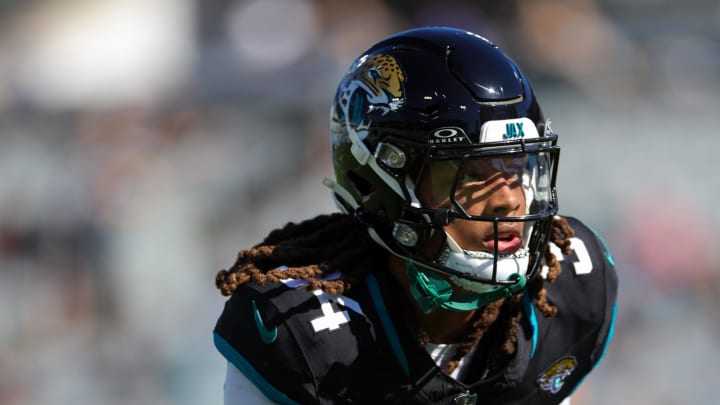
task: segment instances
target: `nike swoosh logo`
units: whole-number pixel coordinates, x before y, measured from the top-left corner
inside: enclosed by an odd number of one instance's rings
[[[277,339],[277,335],[278,331],[276,326],[272,330],[268,330],[264,323],[256,304],[255,300],[252,300],[253,314],[260,337],[262,341],[266,344],[271,344]]]

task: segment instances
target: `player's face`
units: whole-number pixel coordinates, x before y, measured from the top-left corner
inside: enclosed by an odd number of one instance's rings
[[[526,197],[522,182],[523,171],[526,162],[524,157],[511,157],[503,156],[470,160],[462,164],[458,161],[448,160],[431,162],[421,179],[419,188],[421,198],[426,206],[433,208],[446,207],[458,211],[451,199],[452,194],[456,202],[469,214],[475,216],[502,217],[523,215],[526,211]],[[495,247],[493,223],[488,221],[458,220],[445,227],[446,232],[465,250],[493,252]],[[498,229],[498,253],[510,254],[521,248],[523,231],[523,222],[500,222]],[[457,177],[457,185],[452,189]]]

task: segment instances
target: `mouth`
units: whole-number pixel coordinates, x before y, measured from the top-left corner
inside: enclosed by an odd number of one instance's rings
[[[510,254],[515,252],[522,247],[522,241],[518,232],[513,231],[498,232],[497,243],[497,251],[501,254]],[[483,247],[490,252],[494,252],[496,245],[494,235],[490,235],[489,237],[486,237],[482,243]]]

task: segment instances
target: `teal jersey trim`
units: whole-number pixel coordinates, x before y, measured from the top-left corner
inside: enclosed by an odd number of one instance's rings
[[[246,360],[224,339],[218,334],[214,332],[214,345],[225,358],[236,367],[255,385],[259,388],[268,399],[279,404],[292,405],[299,405],[294,401],[273,386],[258,373],[247,360]]]
[[[615,261],[613,256],[609,248],[609,247],[603,237],[597,232],[594,229],[590,228],[590,229],[600,242],[604,250],[605,255],[609,263],[614,267],[615,267]]]
[[[600,363],[604,357],[607,351],[609,345],[614,335],[615,324],[617,313],[617,301],[613,307],[612,320],[608,332],[608,336],[605,343],[601,354],[596,363],[596,365]]]
[[[617,301],[613,307],[612,319],[610,326],[608,330],[608,335],[600,355],[595,363],[592,368],[592,369],[596,368],[598,364],[602,361],[607,351],[609,345],[614,335],[614,331],[617,312]],[[568,396],[571,396],[577,388],[581,386],[585,379],[591,373],[588,373],[580,379],[576,385]]]
[[[396,331],[390,319],[390,317],[381,294],[378,282],[374,275],[370,274],[366,278],[367,285],[372,299],[374,303],[381,321],[384,330],[396,357],[405,375],[409,377],[409,368],[407,359]]]
[[[536,351],[538,340],[538,330],[539,328],[533,304],[532,300],[529,297],[529,293],[526,289],[523,295],[522,302],[524,311],[526,314],[532,328],[532,345],[530,358],[533,358]]]

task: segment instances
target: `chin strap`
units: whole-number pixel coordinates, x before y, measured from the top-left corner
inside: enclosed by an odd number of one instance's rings
[[[509,277],[513,284],[505,286],[498,285],[496,289],[482,293],[471,292],[452,298],[452,284],[434,271],[419,270],[412,261],[406,259],[406,270],[409,280],[410,292],[424,313],[429,313],[439,308],[457,311],[470,311],[479,309],[488,304],[503,298],[508,297],[524,288],[527,280],[524,276],[516,273]]]

